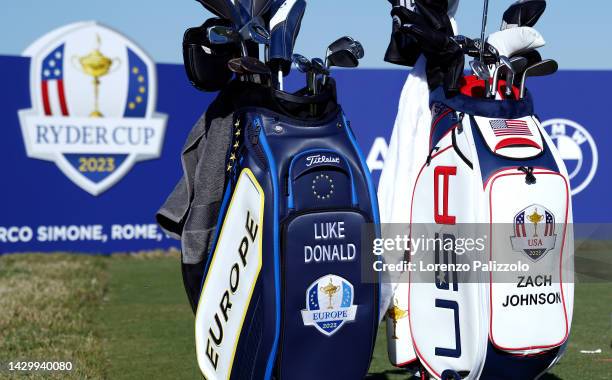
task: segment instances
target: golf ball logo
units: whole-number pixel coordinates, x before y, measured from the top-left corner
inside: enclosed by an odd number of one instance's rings
[[[543,123],[542,126],[549,135],[555,144],[567,168],[571,183],[572,195],[576,195],[586,188],[593,179],[596,173],[598,165],[598,154],[597,147],[593,138],[585,127],[573,121],[565,119],[551,119]]]

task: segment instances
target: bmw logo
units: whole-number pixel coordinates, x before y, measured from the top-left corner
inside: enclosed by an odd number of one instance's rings
[[[573,121],[565,119],[552,119],[544,122],[542,126],[549,135],[555,144],[567,168],[571,183],[572,195],[578,194],[588,186],[594,177],[596,173],[598,165],[598,151],[594,140],[586,128]]]

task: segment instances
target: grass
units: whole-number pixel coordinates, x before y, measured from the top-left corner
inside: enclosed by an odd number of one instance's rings
[[[35,254],[6,256],[0,257],[0,365],[4,368],[0,373],[0,378],[7,378],[6,363],[10,360],[72,360],[75,369],[68,373],[30,373],[28,378],[97,379],[201,379],[196,363],[193,336],[193,317],[184,294],[177,256],[157,253],[145,255],[116,255],[111,257]],[[612,284],[608,282],[591,282],[577,285],[573,328],[567,354],[546,379],[612,379],[611,319],[612,315]],[[397,380],[410,378],[403,370],[395,369],[388,364],[384,328],[381,327],[369,378],[379,380]],[[581,354],[580,350],[603,349],[601,354]],[[602,255],[601,250],[593,251],[593,256]]]
[[[60,255],[37,255],[30,254],[0,257],[0,366],[4,371],[9,361],[72,361],[74,366],[72,377],[82,379],[94,379],[103,378],[106,369],[110,364],[101,343],[102,332],[98,327],[96,315],[102,307],[108,274],[108,260],[86,256]],[[65,378],[65,373],[47,372],[41,378]],[[0,372],[1,377],[7,372]],[[32,378],[39,378],[38,374]]]

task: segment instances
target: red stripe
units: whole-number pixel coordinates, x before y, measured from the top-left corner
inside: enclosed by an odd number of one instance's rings
[[[538,144],[533,141],[529,139],[523,138],[506,138],[498,143],[495,147],[495,151],[496,151],[503,148],[515,146],[528,146],[536,148],[541,150],[542,149]]]
[[[526,237],[527,236],[525,226],[525,224],[521,224],[522,234],[523,237]]]
[[[43,106],[45,115],[50,116],[51,114],[51,109],[48,96],[48,90],[47,81],[42,81],[42,94]]]
[[[57,87],[59,99],[61,110],[63,116],[68,116],[68,112],[65,97],[64,91],[63,80],[60,79],[56,81],[57,83]]]

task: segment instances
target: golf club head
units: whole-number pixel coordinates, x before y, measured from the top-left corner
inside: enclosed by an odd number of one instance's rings
[[[549,59],[545,59],[526,68],[524,72],[523,77],[521,82],[520,97],[523,98],[525,93],[525,85],[527,77],[544,76],[551,75],[555,73],[558,69],[558,64],[555,60]]]
[[[471,61],[470,62],[470,66],[472,70],[477,77],[482,80],[488,80],[490,79],[490,75],[489,71],[482,62],[481,62],[477,60],[473,60]]]
[[[307,73],[311,71],[312,65],[311,61],[309,59],[302,55],[298,54],[293,54],[292,57],[292,61],[294,65],[298,70],[299,71],[303,73]]]
[[[330,51],[335,51],[343,49],[348,46],[352,45],[355,41],[352,37],[348,36],[343,36],[338,39],[330,44],[327,49],[328,53]]]
[[[326,57],[336,51],[343,50],[352,50],[357,59],[363,58],[364,54],[364,50],[362,44],[358,41],[354,40],[351,36],[344,36],[331,43],[328,47],[326,53]]]
[[[533,27],[537,22],[546,9],[546,0],[519,0],[513,4],[504,12],[502,24],[500,30],[509,29],[509,28],[525,26]]]
[[[239,75],[244,75],[245,71],[242,65],[241,58],[234,58],[230,60],[229,60],[227,64],[228,68],[233,72]]]
[[[312,72],[313,70],[316,74],[327,75],[329,74],[329,71],[325,65],[324,61],[320,58],[314,58],[311,60],[312,68]]]
[[[499,53],[495,47],[487,42],[485,42],[484,47],[483,59],[481,62],[486,65],[493,64],[497,63],[499,59]],[[469,57],[479,58],[482,42],[481,44],[481,39],[472,40],[475,48],[477,48],[475,52],[471,47],[466,53]]]
[[[284,75],[288,74],[291,66],[291,60],[295,42],[300,30],[301,21],[305,11],[306,5],[306,0],[275,0],[272,5],[271,11],[273,16],[270,20],[269,25],[271,33],[271,38],[269,54],[269,59],[275,69],[281,70]]]
[[[245,73],[252,74],[266,75],[270,76],[270,69],[265,63],[254,57],[247,56],[245,57],[241,57],[239,58],[241,66]]]
[[[543,60],[540,54],[537,50],[532,50],[513,56],[514,57],[518,56],[526,58],[528,62],[527,66],[530,66]]]
[[[260,16],[256,16],[248,22],[240,29],[239,33],[242,39],[246,41],[251,40],[258,44],[269,45],[271,37],[265,25],[263,20]]]
[[[529,62],[527,58],[522,56],[511,57],[510,60],[511,64],[514,69],[515,73],[522,73],[527,67]]]
[[[495,98],[497,93],[499,81],[498,80],[500,71],[505,67],[510,71],[514,72],[511,61],[505,56],[499,56],[499,64],[497,64],[494,70],[492,87],[489,92],[488,97]]]
[[[212,26],[207,29],[207,35],[208,39],[212,45],[220,45],[224,44],[237,43],[239,40],[239,35],[232,27],[216,25],[217,26]]]
[[[347,49],[345,50],[339,50],[335,51],[327,56],[325,64],[327,68],[334,66],[339,67],[351,68],[359,66],[359,60],[355,54],[352,50]]]
[[[506,68],[512,72],[514,72],[515,71],[513,66],[512,63],[508,57],[502,55],[502,56],[499,57],[500,64],[500,68],[502,66],[508,67]]]
[[[527,66],[527,59],[523,57],[512,57],[510,61],[511,66],[505,66],[506,78],[506,83],[505,94],[507,97],[512,95],[513,83],[517,73],[523,72]]]
[[[525,75],[530,77],[539,76],[545,76],[553,74],[558,70],[558,64],[556,60],[550,59],[546,59],[533,65],[529,67],[525,70]]]

